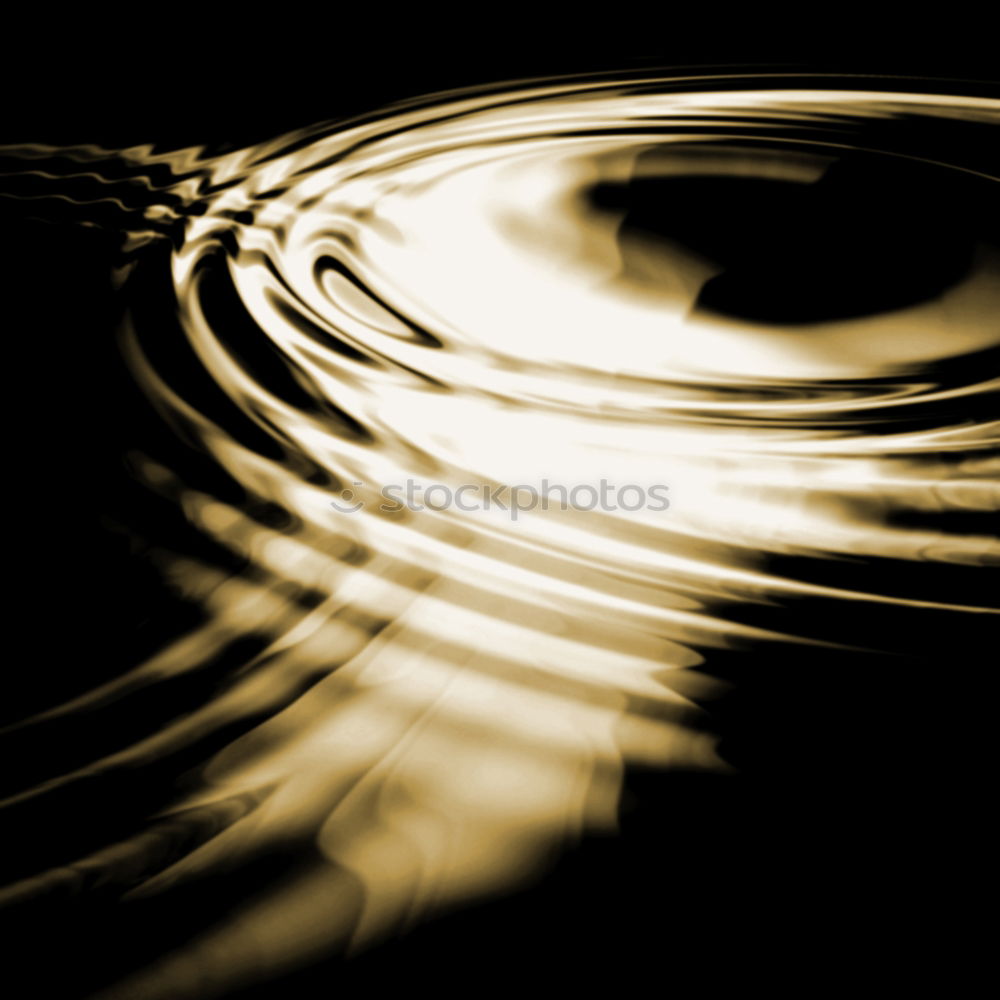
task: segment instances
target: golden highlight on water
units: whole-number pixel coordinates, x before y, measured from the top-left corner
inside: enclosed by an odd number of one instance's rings
[[[204,669],[241,638],[260,640],[205,703],[107,754],[22,792],[8,808],[232,734],[179,780],[174,804],[132,835],[7,888],[7,903],[101,883],[139,899],[174,893],[217,869],[233,871],[276,845],[297,845],[304,859],[292,875],[265,883],[247,905],[108,989],[103,998],[213,997],[336,951],[353,954],[410,926],[536,879],[565,844],[616,825],[624,768],[728,769],[712,729],[710,664],[717,650],[844,647],[838,621],[858,606],[982,617],[996,610],[931,584],[894,589],[877,570],[884,561],[941,564],[972,574],[1000,553],[995,537],[946,527],[947,515],[997,509],[997,424],[987,418],[1000,331],[998,180],[975,151],[996,138],[1000,101],[885,79],[877,91],[848,79],[603,77],[442,94],[235,151],[6,147],[25,175],[43,174],[64,193],[59,211],[85,225],[119,226],[126,235],[117,281],[165,288],[162,301],[136,298],[119,336],[132,377],[193,458],[191,466],[138,452],[128,457],[136,477],[211,543],[196,555],[152,544],[161,573],[201,614],[197,625],[125,675],[17,725],[20,730],[85,715]],[[513,519],[499,506],[383,506],[381,490],[405,482],[491,490],[545,480],[568,488],[605,482],[669,489],[669,505],[533,508]],[[829,608],[825,635],[744,624],[733,607],[790,604],[804,598]],[[186,845],[164,856],[164,836]]]

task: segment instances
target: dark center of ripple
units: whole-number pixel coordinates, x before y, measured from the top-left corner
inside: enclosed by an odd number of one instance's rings
[[[962,281],[970,271],[976,246],[990,228],[984,219],[985,198],[983,181],[973,175],[906,158],[853,152],[830,164],[817,181],[806,183],[747,175],[733,151],[733,174],[656,176],[655,163],[661,152],[640,153],[628,181],[596,183],[588,196],[596,209],[622,213],[619,242],[626,274],[648,284],[651,280],[648,259],[649,242],[700,256],[720,269],[702,285],[695,307],[711,313],[778,324],[804,324],[884,313],[929,301]],[[642,267],[631,267],[640,245],[644,250]]]

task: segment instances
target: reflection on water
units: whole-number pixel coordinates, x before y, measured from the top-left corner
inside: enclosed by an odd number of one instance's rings
[[[119,226],[127,233],[118,280],[135,293],[120,339],[133,378],[184,447],[167,458],[142,451],[128,457],[137,480],[180,512],[205,543],[186,552],[149,540],[158,570],[200,614],[197,624],[125,675],[14,725],[9,736],[89,717],[130,718],[129,737],[16,793],[10,809],[192,754],[168,809],[68,866],[32,873],[6,891],[11,903],[109,885],[132,899],[167,898],[217,871],[236,872],[277,849],[301,852],[294,874],[264,881],[249,902],[110,988],[104,997],[211,997],[334,950],[356,951],[419,920],[531,879],[582,832],[615,828],[624,767],[727,769],[701,705],[715,690],[708,668],[718,650],[869,648],[891,653],[901,640],[893,630],[857,646],[843,620],[857,607],[966,616],[993,614],[964,578],[1000,552],[977,517],[996,509],[996,426],[987,419],[1000,299],[996,179],[983,151],[1000,114],[998,101],[890,87],[874,92],[835,80],[760,88],[753,79],[620,81],[602,78],[424,100],[351,122],[325,125],[221,157],[204,150],[7,148],[22,197],[88,225]],[[383,489],[408,482],[489,490],[544,481],[569,490],[606,483],[669,489],[669,506],[521,510],[442,504],[384,509]],[[212,697],[143,726],[147,696],[207,670],[219,675]],[[805,633],[746,624],[739,606],[791,607],[807,598],[829,608]],[[901,563],[942,569],[904,578],[880,570]],[[170,241],[170,282],[150,274]]]

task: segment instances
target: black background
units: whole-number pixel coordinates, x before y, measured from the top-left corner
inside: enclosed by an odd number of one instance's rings
[[[457,995],[493,987],[576,991],[606,978],[613,989],[663,992],[793,988],[809,995],[821,983],[889,990],[937,974],[950,983],[982,947],[969,907],[982,894],[989,853],[988,803],[991,701],[986,691],[990,633],[961,621],[872,614],[857,608],[841,626],[846,637],[894,633],[907,655],[888,657],[768,651],[767,655],[719,654],[711,669],[736,683],[732,693],[710,708],[735,776],[629,773],[619,838],[588,838],[533,889],[443,919],[347,964],[334,960],[252,993],[260,997],[334,996],[340,991],[420,988]],[[12,31],[2,72],[6,101],[1,142],[241,146],[323,118],[338,117],[426,91],[512,77],[641,66],[721,66],[997,78],[974,26],[913,36],[901,26],[875,37],[864,21],[794,26],[782,18],[719,27],[726,17],[661,25],[636,15],[593,30],[586,39],[556,32],[543,39],[489,9],[433,20],[373,17],[361,26],[330,17],[319,26],[278,24],[246,11],[215,27],[164,9],[155,26],[116,21],[55,37],[39,26]],[[23,204],[0,200],[4,231],[8,432],[11,615],[4,681],[6,718],[91,687],[179,628],[178,613],[120,525],[136,499],[120,456],[147,432],[142,407],[120,369],[111,333],[121,307],[107,276],[116,251],[112,235],[28,220]],[[116,916],[114,899],[60,899],[21,918],[7,939],[22,995],[71,996],[198,927],[200,901],[182,898],[153,922],[131,928]],[[7,866],[14,877],[66,861],[116,828],[126,829],[158,800],[155,772],[11,819]],[[94,732],[62,732],[9,752],[6,777],[14,788],[57,771]],[[830,633],[829,609],[803,605],[793,611],[799,625]]]

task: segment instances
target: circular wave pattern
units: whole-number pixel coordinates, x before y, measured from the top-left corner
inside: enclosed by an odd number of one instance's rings
[[[988,159],[1000,102],[883,81],[879,90],[848,80],[602,78],[547,82],[419,100],[372,117],[318,127],[236,153],[64,150],[54,181],[77,212],[94,203],[71,186],[89,175],[129,233],[124,262],[130,286],[162,287],[150,249],[171,240],[169,297],[134,296],[122,348],[142,392],[211,471],[135,454],[136,476],[175,505],[210,548],[156,555],[164,573],[202,615],[201,624],[124,677],[22,724],[21,730],[94,711],[127,712],[136,695],[227,662],[218,694],[125,746],[22,792],[14,807],[114,772],[188,754],[174,800],[136,836],[12,887],[14,900],[105,882],[147,901],[299,843],[302,871],[267,886],[242,910],[108,990],[107,997],[214,996],[332,948],[360,948],[421,918],[530,878],[565,839],[615,824],[623,766],[725,768],[703,711],[714,650],[863,647],[843,621],[858,606],[961,620],[996,613],[981,604],[978,570],[1000,551],[984,524],[998,503],[995,407],[1000,271],[997,169]],[[598,497],[602,484],[670,497],[662,504],[537,503],[542,496]],[[416,482],[427,502],[385,504],[386,489]],[[802,635],[793,610],[806,600],[829,610]],[[431,485],[444,497],[493,495],[493,504],[430,503]],[[17,150],[27,175],[56,150]],[[766,627],[740,608],[785,608]],[[512,486],[536,501],[511,511]]]

